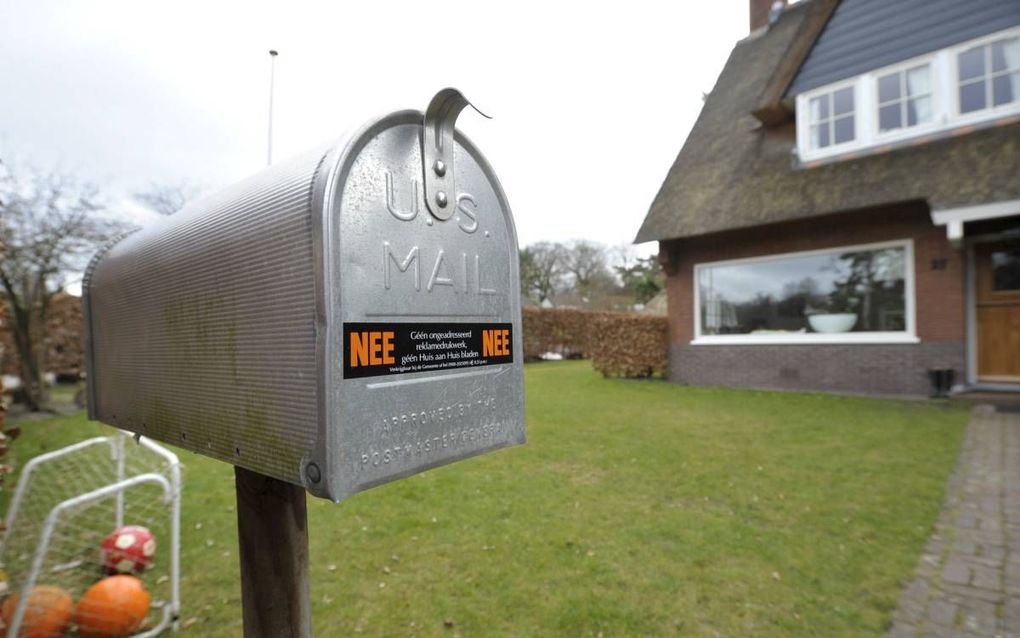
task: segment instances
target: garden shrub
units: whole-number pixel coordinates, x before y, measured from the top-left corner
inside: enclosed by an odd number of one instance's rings
[[[578,309],[525,307],[522,312],[525,361],[534,361],[544,354],[549,352],[560,354],[567,358],[590,358],[589,349],[589,335],[592,317],[603,313]]]
[[[605,376],[616,376],[632,378],[644,378],[656,375],[665,376],[668,371],[668,321],[666,317],[658,316],[617,313],[601,313],[592,321],[590,351],[593,367]]]
[[[667,374],[668,324],[666,317],[636,314],[570,309],[525,307],[523,311],[523,329],[525,361],[538,360],[541,355],[550,352],[561,354],[566,358],[590,358],[594,368],[606,376],[647,377]]]

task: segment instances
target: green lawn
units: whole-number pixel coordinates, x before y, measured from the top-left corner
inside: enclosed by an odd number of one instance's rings
[[[526,366],[529,444],[438,469],[361,494],[339,505],[309,499],[313,616],[316,635],[427,636],[631,636],[635,635],[756,636],[877,636],[884,633],[903,581],[910,576],[939,509],[967,417],[965,409],[924,403],[678,386],[656,381],[605,380],[582,361]],[[224,464],[182,452],[186,468],[183,513],[182,588],[186,633],[205,636],[241,635],[232,468]],[[24,423],[25,434],[11,448],[17,461],[104,430],[80,415]]]

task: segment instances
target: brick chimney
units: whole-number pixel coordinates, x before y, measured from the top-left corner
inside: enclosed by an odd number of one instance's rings
[[[769,17],[770,11],[774,2],[780,2],[785,9],[788,0],[749,0],[750,18],[750,31],[752,32],[769,24]]]

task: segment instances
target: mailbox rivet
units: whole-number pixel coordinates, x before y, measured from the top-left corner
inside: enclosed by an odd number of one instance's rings
[[[442,191],[438,191],[436,195],[436,203],[442,208],[446,208],[448,201],[446,193]]]
[[[314,463],[309,463],[306,468],[306,474],[308,479],[313,483],[318,483],[321,479],[321,472],[319,467]]]
[[[441,160],[437,159],[434,164],[434,171],[437,176],[442,177],[446,174],[446,167],[445,163]]]

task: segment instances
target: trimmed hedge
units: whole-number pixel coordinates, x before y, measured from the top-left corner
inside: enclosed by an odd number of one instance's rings
[[[573,309],[545,309],[526,307],[523,311],[525,361],[537,360],[543,353],[554,352],[567,357],[592,359],[593,368],[607,376],[638,377],[665,376],[668,371],[668,324],[667,317]]]
[[[668,372],[668,322],[667,317],[632,314],[606,313],[594,319],[590,351],[593,367],[605,376],[619,376],[631,378],[646,378],[655,375],[666,376]]]
[[[589,358],[589,332],[593,315],[599,315],[605,313],[573,309],[545,309],[525,306],[522,311],[525,361],[533,361],[539,359],[541,355],[550,352],[561,354],[567,358]]]

